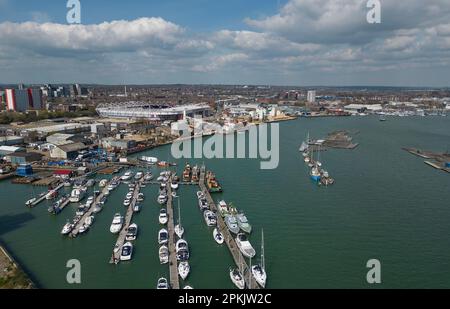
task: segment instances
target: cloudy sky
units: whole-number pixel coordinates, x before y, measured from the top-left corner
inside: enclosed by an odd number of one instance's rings
[[[325,85],[450,86],[450,0],[382,0],[382,24],[370,24],[366,22],[367,0],[134,0],[120,1],[98,0],[82,0],[81,25],[68,25],[66,19],[66,0],[0,0],[0,83],[52,83],[65,82],[125,84],[199,83],[296,85],[300,86]]]

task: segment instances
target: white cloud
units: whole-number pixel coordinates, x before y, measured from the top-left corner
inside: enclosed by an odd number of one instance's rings
[[[214,57],[204,64],[200,64],[196,65],[192,68],[193,71],[198,72],[208,72],[215,71],[222,68],[226,65],[238,63],[243,61],[249,59],[248,55],[247,55],[243,53],[233,53],[231,54],[227,54]]]

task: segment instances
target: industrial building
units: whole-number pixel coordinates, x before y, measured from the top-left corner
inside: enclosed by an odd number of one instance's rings
[[[42,155],[38,153],[30,152],[15,152],[17,153],[13,153],[6,156],[6,161],[8,161],[12,164],[17,165],[35,162],[41,161],[42,157]]]
[[[96,110],[101,117],[124,118],[132,119],[136,118],[159,121],[173,120],[174,121],[179,120],[184,118],[184,115],[191,117],[198,115],[205,117],[209,116],[211,112],[210,106],[206,104],[195,104],[175,106],[161,105],[142,102],[126,102],[128,103],[104,105],[99,106]]]
[[[0,146],[4,145],[5,146],[9,146],[20,145],[24,143],[24,138],[19,136],[0,136]]]
[[[73,142],[75,143],[70,143],[62,145],[56,145],[50,150],[50,154],[51,158],[68,159],[74,159],[78,156],[79,152],[80,151],[88,149],[88,147],[84,144],[80,142]]]
[[[24,152],[26,149],[22,147],[6,146],[0,146],[0,157],[1,157],[17,152]]]
[[[19,112],[23,112],[29,110],[37,110],[43,108],[42,93],[41,89],[33,89],[6,89],[5,92],[7,109],[13,111]]]

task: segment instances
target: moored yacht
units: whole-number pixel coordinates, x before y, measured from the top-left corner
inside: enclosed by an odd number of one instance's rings
[[[75,189],[73,190],[72,191],[69,200],[70,202],[75,203],[80,202],[85,196],[85,191],[80,189]]]
[[[130,180],[133,175],[134,174],[130,171],[128,171],[124,173],[125,174],[121,176],[121,180],[128,181],[126,180]]]
[[[112,223],[110,227],[110,232],[114,234],[115,234],[119,233],[122,228],[123,224],[123,218],[121,214],[120,213],[116,213],[113,219]]]
[[[138,231],[138,227],[137,224],[133,223],[128,227],[127,231],[126,238],[127,241],[131,241],[136,240]]]
[[[250,234],[252,229],[252,227],[249,223],[247,218],[244,213],[240,213],[236,215],[237,223],[240,229],[245,232]]]
[[[120,260],[123,261],[127,261],[131,260],[133,251],[133,247],[132,243],[128,242],[126,242],[122,247],[121,251]]]
[[[159,249],[159,259],[161,264],[165,264],[169,262],[169,250],[167,246],[166,245],[162,245]]]
[[[244,256],[250,258],[254,257],[256,253],[254,249],[248,239],[246,234],[242,233],[239,233],[236,238],[236,243],[238,247]]]
[[[215,226],[217,223],[217,218],[215,213],[210,210],[205,210],[203,214],[204,216],[205,224],[206,222],[207,226]]]
[[[263,229],[261,232],[261,257],[260,264],[255,265],[251,267],[252,273],[255,279],[260,286],[264,288],[266,284],[267,276],[265,269],[264,250],[264,240]]]
[[[167,210],[164,208],[163,207],[160,211],[159,218],[159,223],[163,225],[167,224],[168,218]]]
[[[162,277],[158,279],[157,285],[157,289],[169,289],[169,287],[168,280],[166,278]]]
[[[238,234],[240,229],[237,223],[236,217],[233,215],[226,215],[224,220],[227,226],[227,227],[230,231],[231,232],[235,234]]]
[[[167,230],[163,228],[158,233],[158,242],[160,245],[165,244],[168,242],[169,235]]]
[[[140,211],[142,207],[140,204],[136,203],[133,208],[133,212],[136,212],[134,213],[140,212]]]
[[[139,172],[141,171],[137,172],[135,176],[133,177],[137,180],[140,180],[143,176],[144,175],[143,172]]]
[[[103,188],[107,185],[108,181],[107,179],[102,179],[99,183],[99,187],[102,188]]]
[[[157,202],[162,205],[166,203],[167,201],[167,195],[160,194],[158,197]]]
[[[245,281],[241,271],[238,269],[236,269],[230,268],[230,278],[234,285],[239,289],[244,289],[245,287]]]
[[[185,261],[189,259],[189,249],[187,241],[183,239],[179,239],[176,243],[176,250],[177,260],[181,261]]]
[[[180,277],[184,280],[186,279],[190,271],[190,266],[188,262],[187,261],[183,261],[179,263],[178,268],[178,273]]]
[[[222,233],[219,232],[217,228],[214,228],[213,233],[214,240],[219,244],[223,244],[224,240],[224,238],[222,234]]]
[[[62,235],[66,235],[70,233],[74,227],[72,223],[68,222],[64,225],[64,226],[61,232]]]

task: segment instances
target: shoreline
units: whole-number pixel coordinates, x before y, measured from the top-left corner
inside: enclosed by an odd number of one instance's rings
[[[0,274],[0,289],[36,289],[37,286],[30,276],[17,261],[7,248],[4,242],[0,240],[0,267],[1,265]]]

